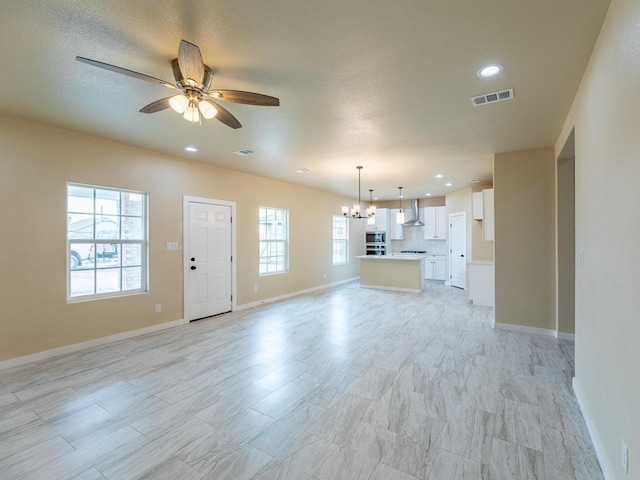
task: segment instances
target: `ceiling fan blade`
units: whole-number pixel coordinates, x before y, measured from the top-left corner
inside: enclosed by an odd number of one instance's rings
[[[221,90],[217,89],[208,94],[220,100],[236,103],[260,106],[279,106],[280,103],[278,98],[266,95],[244,91],[228,90]]]
[[[94,66],[117,73],[142,80],[162,85],[176,90],[176,86],[166,81],[127,69],[102,62],[83,57],[76,56],[76,60],[86,64]]]
[[[166,109],[170,107],[170,103],[169,102],[172,97],[167,97],[153,102],[140,109],[140,113],[146,113],[148,114],[157,112]]]
[[[228,111],[217,103],[210,99],[211,98],[206,98],[207,101],[213,104],[217,110],[217,113],[215,117],[217,119],[228,126],[234,129],[242,128],[242,126],[238,120]]]
[[[202,56],[198,46],[184,40],[181,40],[178,55],[178,61],[180,70],[185,79],[186,80],[191,79],[197,84],[202,84],[204,75],[204,66]]]

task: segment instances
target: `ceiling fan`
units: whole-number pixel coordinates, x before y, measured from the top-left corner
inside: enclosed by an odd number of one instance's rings
[[[135,78],[162,85],[169,88],[181,91],[181,93],[155,101],[139,110],[143,113],[154,113],[169,108],[183,114],[183,118],[194,123],[200,122],[201,116],[206,119],[215,118],[230,127],[236,129],[242,126],[233,115],[214,100],[220,100],[236,103],[260,106],[279,106],[279,98],[245,91],[212,89],[211,85],[214,73],[211,68],[204,64],[199,47],[182,39],[178,51],[178,58],[171,61],[175,84],[137,72],[80,56],[76,56],[76,60],[91,65]]]

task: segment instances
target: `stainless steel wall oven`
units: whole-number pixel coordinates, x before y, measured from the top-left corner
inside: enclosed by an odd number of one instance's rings
[[[386,232],[382,231],[368,231],[365,233],[366,237],[365,245],[366,255],[387,255]]]

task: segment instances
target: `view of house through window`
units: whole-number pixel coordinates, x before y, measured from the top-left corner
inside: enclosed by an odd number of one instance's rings
[[[147,274],[146,269],[147,249],[146,228],[146,193],[74,184],[67,184],[67,211],[68,299],[85,299],[90,296],[108,296],[145,291]]]
[[[262,275],[285,272],[288,270],[288,210],[265,207],[259,207],[259,256],[259,273]]]
[[[336,265],[344,264],[348,263],[348,240],[349,236],[348,227],[348,218],[342,215],[333,215],[333,264]]]

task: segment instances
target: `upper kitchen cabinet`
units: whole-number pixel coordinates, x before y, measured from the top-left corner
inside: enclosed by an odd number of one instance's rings
[[[447,240],[447,228],[446,207],[442,206],[437,207],[426,207],[423,209],[424,213],[424,220],[425,226],[424,230],[425,234],[425,239],[434,240]]]
[[[475,220],[483,220],[483,192],[472,192],[472,218]]]
[[[402,224],[398,224],[396,220],[396,216],[400,209],[389,209],[389,236],[390,240],[403,240],[403,229]]]
[[[472,218],[475,220],[482,220],[482,238],[486,241],[494,241],[494,189],[485,189],[480,192],[476,192],[472,193]]]
[[[373,218],[374,220],[374,224],[367,224],[366,229],[368,231],[387,231],[389,228],[389,220],[388,209],[384,208],[378,208]]]

